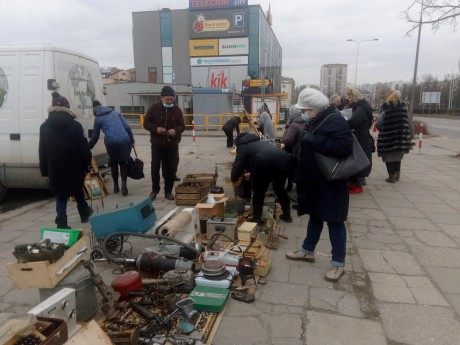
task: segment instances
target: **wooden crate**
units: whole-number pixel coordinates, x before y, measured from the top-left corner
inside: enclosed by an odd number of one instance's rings
[[[187,174],[183,181],[186,182],[206,182],[210,184],[210,188],[215,186],[216,184],[216,178],[215,174],[207,173],[198,173],[194,174]]]
[[[209,179],[201,179],[195,178],[191,180],[184,179],[184,181],[175,188],[176,197],[175,195],[176,205],[183,206],[194,206],[203,198],[207,196],[211,187],[215,184],[215,180]]]
[[[82,237],[72,246],[66,250],[64,254],[60,259],[53,263],[46,261],[41,261],[25,263],[7,263],[7,270],[15,288],[53,288],[82,260],[89,258],[89,242],[87,236],[82,232]],[[71,265],[60,274],[58,274],[60,269],[62,268],[76,256],[76,260]],[[86,246],[86,251],[83,255],[79,256],[77,254],[80,250],[84,250]]]

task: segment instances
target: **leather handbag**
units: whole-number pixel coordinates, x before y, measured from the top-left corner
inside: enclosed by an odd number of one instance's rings
[[[133,145],[133,149],[135,154],[135,160],[131,157],[129,161],[128,162],[128,169],[127,174],[129,178],[136,179],[136,180],[144,178],[145,176],[143,172],[144,162],[138,158],[137,153],[134,146]]]
[[[351,155],[345,158],[339,158],[325,155],[316,151],[314,152],[318,165],[326,180],[330,182],[345,180],[358,173],[368,168],[371,164],[354,134],[353,135],[353,151]]]

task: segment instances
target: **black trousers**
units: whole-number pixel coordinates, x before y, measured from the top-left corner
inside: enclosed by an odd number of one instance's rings
[[[233,130],[223,129],[224,132],[227,137],[227,147],[229,148],[233,147],[234,142],[233,135]]]
[[[401,168],[401,161],[396,161],[392,162],[385,162],[388,174],[391,175],[397,172],[400,172]]]
[[[165,185],[164,190],[166,194],[171,193],[173,188],[175,175],[176,175],[178,162],[178,145],[170,147],[162,147],[154,145],[151,145],[151,169],[152,187],[152,191],[158,193],[160,190],[160,166],[162,166],[162,174],[164,179]]]
[[[118,184],[119,171],[120,172],[122,184],[127,182],[127,172],[128,168],[127,166],[127,162],[123,161],[115,161],[111,160],[110,162],[111,166],[111,171],[113,180],[115,184]]]
[[[289,173],[289,170],[284,170],[273,176],[259,176],[255,179],[252,180],[254,192],[253,197],[253,218],[259,220],[261,219],[265,195],[269,185],[272,181],[273,190],[275,193],[282,208],[284,216],[290,214],[290,200],[286,191],[284,187],[286,182],[287,177]]]

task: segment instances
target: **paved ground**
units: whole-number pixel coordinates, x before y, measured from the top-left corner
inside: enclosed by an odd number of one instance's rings
[[[329,266],[330,244],[325,230],[319,245],[316,264],[285,260],[285,252],[297,248],[305,236],[307,217],[294,217],[294,222],[283,227],[288,240],[281,240],[279,249],[272,252],[273,266],[266,285],[257,287],[255,303],[247,304],[231,300],[214,341],[215,345],[340,344],[361,345],[438,344],[460,344],[460,186],[459,182],[460,160],[452,157],[460,151],[460,140],[434,137],[424,139],[421,155],[417,149],[403,159],[401,181],[395,185],[384,182],[386,173],[384,164],[375,156],[373,170],[363,194],[351,196],[349,218],[347,222],[348,234],[346,273],[338,283],[328,283],[322,278]],[[6,263],[15,261],[11,253],[14,245],[38,241],[40,227],[54,225],[54,200],[35,203],[0,215],[0,312],[5,313],[22,313],[39,303],[37,289],[21,290],[13,289],[5,267]],[[190,137],[184,137],[180,148],[181,156],[179,176],[200,172],[212,172],[217,164],[219,174],[218,184],[225,187],[227,194],[233,197],[233,189],[225,184],[233,158],[225,147],[225,138],[223,134],[216,137],[198,137],[194,147]],[[148,196],[150,185],[148,178],[140,181],[129,181],[129,196],[111,195],[105,198],[105,209],[129,201],[137,202]],[[137,151],[146,164],[145,171],[149,177],[149,148],[146,136],[137,135]],[[159,219],[176,205],[161,195],[154,204]],[[70,205],[69,223],[74,228],[82,228],[75,205]],[[112,282],[112,268],[105,263],[97,263],[106,283]]]

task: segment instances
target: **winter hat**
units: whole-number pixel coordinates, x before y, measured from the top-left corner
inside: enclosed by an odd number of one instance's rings
[[[175,96],[175,92],[173,88],[169,86],[164,86],[161,91],[161,95],[162,97],[166,96],[170,96],[174,97]]]
[[[396,101],[396,100],[400,99],[401,95],[400,91],[394,91],[386,100],[387,103],[392,101]]]
[[[301,109],[321,109],[329,105],[329,100],[324,94],[317,90],[313,88],[304,88],[300,93],[298,97],[298,101],[295,107]]]
[[[98,107],[96,106],[101,106],[101,104],[98,100],[94,100],[92,104],[93,108]]]
[[[300,114],[301,113],[301,109],[300,109],[295,106],[291,106],[289,110],[289,113],[290,117],[293,117]]]
[[[70,106],[69,102],[66,98],[62,96],[57,92],[53,92],[52,95],[52,106],[55,107],[61,107],[70,108]]]

